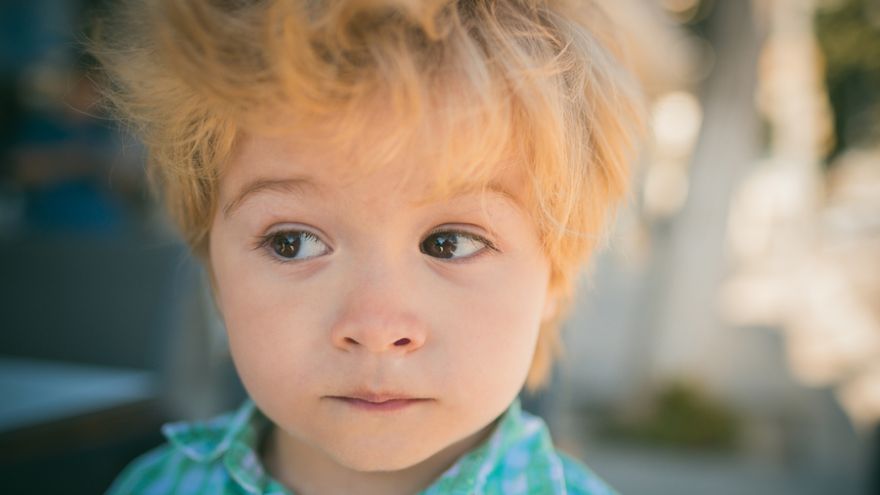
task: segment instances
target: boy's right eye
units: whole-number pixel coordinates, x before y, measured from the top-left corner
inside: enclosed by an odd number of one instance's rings
[[[280,231],[268,234],[263,237],[258,247],[264,248],[271,251],[269,255],[271,259],[283,263],[294,261],[300,261],[324,255],[330,252],[329,247],[319,238],[310,231]]]

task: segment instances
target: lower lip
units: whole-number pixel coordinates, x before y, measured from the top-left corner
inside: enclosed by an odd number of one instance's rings
[[[332,397],[335,399],[343,401],[353,407],[361,410],[378,412],[383,411],[397,411],[410,407],[427,400],[428,399],[396,399],[378,403],[359,399],[343,397]]]

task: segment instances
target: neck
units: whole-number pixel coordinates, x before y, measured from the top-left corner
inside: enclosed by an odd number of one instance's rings
[[[490,435],[496,425],[497,420],[476,433],[443,449],[427,459],[402,470],[392,471],[358,471],[340,464],[322,451],[274,427],[267,439],[263,454],[264,462],[269,473],[283,485],[298,495],[348,495],[354,493],[361,495],[414,495],[427,488],[460,457],[478,445]]]

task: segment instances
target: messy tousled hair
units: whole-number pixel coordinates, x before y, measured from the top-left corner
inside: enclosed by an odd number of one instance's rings
[[[105,69],[104,93],[112,111],[143,140],[149,153],[148,177],[192,251],[207,264],[210,227],[218,205],[218,186],[224,167],[244,133],[284,131],[318,136],[326,146],[344,150],[361,142],[351,167],[363,170],[389,163],[402,152],[418,149],[425,157],[417,163],[434,168],[438,192],[465,183],[487,183],[501,162],[522,172],[528,183],[527,203],[551,266],[551,285],[560,300],[558,316],[542,328],[526,387],[534,391],[544,383],[559,347],[558,328],[571,299],[577,275],[603,240],[609,218],[627,192],[630,176],[628,164],[643,122],[640,96],[620,54],[609,19],[590,0],[129,0],[96,23],[88,47]],[[370,119],[379,110],[384,118],[381,134]]]

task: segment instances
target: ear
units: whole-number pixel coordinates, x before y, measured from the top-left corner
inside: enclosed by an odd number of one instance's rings
[[[541,323],[544,324],[556,316],[559,304],[559,299],[556,291],[548,289],[545,299],[541,319]]]
[[[210,261],[209,261],[203,265],[204,268],[203,275],[207,285],[208,292],[215,307],[219,314],[223,314],[222,308],[218,294],[216,278]]]

